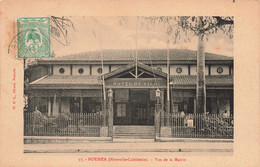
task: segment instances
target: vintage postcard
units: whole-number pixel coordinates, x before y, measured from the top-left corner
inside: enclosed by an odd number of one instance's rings
[[[0,143],[1,151],[0,166],[134,166],[205,166],[224,167],[228,166],[255,167],[260,165],[260,153],[259,132],[260,124],[259,101],[259,1],[238,2],[230,0],[215,2],[204,1],[198,2],[186,1],[180,2],[124,1],[110,1],[106,2],[96,1],[61,2],[35,1],[22,2],[18,1],[0,1],[1,33],[1,68],[0,72],[1,88]]]

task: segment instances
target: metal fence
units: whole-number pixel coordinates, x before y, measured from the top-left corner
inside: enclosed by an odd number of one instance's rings
[[[212,138],[229,139],[233,139],[234,128],[233,115],[231,115],[223,117],[223,115],[219,114],[209,114],[205,115],[203,114],[189,114],[181,115],[181,113],[172,113],[170,114],[162,113],[159,115],[160,119],[160,126],[163,127],[170,127],[171,129],[171,137],[184,138]]]
[[[92,137],[96,137],[100,136],[100,127],[106,127],[107,125],[108,115],[101,113],[62,113],[55,116],[49,116],[45,115],[38,111],[34,112],[24,112],[24,136],[79,136]]]

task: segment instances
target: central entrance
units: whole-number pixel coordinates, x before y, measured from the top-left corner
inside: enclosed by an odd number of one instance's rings
[[[115,93],[114,112],[114,125],[153,125],[154,123],[154,102],[151,97],[153,92],[151,89],[128,89],[126,90],[116,90]],[[124,99],[128,95],[127,101],[123,102],[122,100],[123,98],[117,97],[120,96],[124,96]]]
[[[138,129],[145,126],[154,126],[154,122],[155,96],[155,89],[166,89],[166,82],[167,74],[159,70],[157,70],[147,65],[137,62],[132,63],[124,66],[111,72],[104,75],[105,85],[106,89],[110,89],[113,90],[113,100],[112,104],[113,108],[113,125],[116,125],[118,127],[122,127],[126,125],[131,125],[132,128],[136,127]],[[162,106],[164,106],[164,97],[162,94],[161,101]]]

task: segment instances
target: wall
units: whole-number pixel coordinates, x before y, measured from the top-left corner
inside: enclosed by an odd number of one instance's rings
[[[211,75],[225,75],[229,75],[229,66],[227,65],[212,65],[211,68]],[[220,67],[223,69],[223,72],[220,74],[217,72],[217,68]]]
[[[92,75],[102,75],[97,72],[98,68],[101,68],[101,65],[92,65]],[[103,74],[110,72],[109,71],[109,66],[108,65],[104,65],[104,69]]]
[[[170,68],[170,74],[173,75],[188,75],[188,65],[171,65]],[[176,70],[177,68],[181,68],[182,70],[182,72],[181,73],[177,73]]]
[[[124,66],[125,65],[111,65],[111,71],[113,71]]]
[[[70,70],[71,72],[70,68],[70,65],[54,65],[53,68],[53,75],[70,75]],[[60,68],[64,68],[65,72],[62,74],[59,72]]]
[[[197,75],[197,66],[195,65],[191,65],[190,68],[190,75]],[[209,75],[208,66],[209,65],[205,65],[205,75]]]
[[[161,70],[166,73],[167,73],[167,65],[154,65],[150,67],[156,68],[155,69],[159,67],[163,69]]]
[[[72,68],[72,75],[86,75],[90,75],[90,66],[88,65],[73,65]],[[84,71],[82,74],[79,73],[78,71],[81,67]]]

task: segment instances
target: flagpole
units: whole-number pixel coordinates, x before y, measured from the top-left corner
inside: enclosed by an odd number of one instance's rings
[[[170,53],[169,48],[169,36],[167,36],[167,112],[169,115],[170,111],[170,89],[169,85],[170,75],[170,55],[169,51]]]
[[[106,109],[106,91],[105,87],[104,74],[104,59],[103,55],[102,42],[102,32],[100,27],[99,26],[100,34],[100,47],[101,61],[102,76],[102,81],[103,95],[103,108],[105,112]]]
[[[139,21],[139,17],[137,16],[136,31],[136,59],[135,57],[136,65],[135,72],[135,76],[136,80],[138,76],[138,71],[136,70],[138,70],[137,66],[138,58],[138,29]]]

